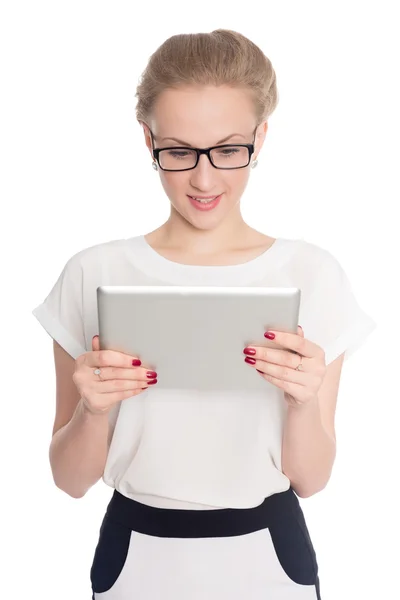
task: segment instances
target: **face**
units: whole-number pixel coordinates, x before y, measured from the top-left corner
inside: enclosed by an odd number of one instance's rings
[[[205,148],[221,144],[235,144],[255,143],[255,151],[250,160],[256,158],[264,142],[267,129],[267,121],[258,126],[254,142],[254,133],[257,125],[251,98],[245,91],[222,86],[221,87],[187,88],[176,90],[167,90],[159,96],[148,124],[155,138],[154,144],[155,148],[164,148],[178,146]],[[249,180],[251,162],[247,167],[229,170],[217,169],[211,164],[207,156],[202,154],[196,168],[191,170],[174,172],[158,170],[162,185],[171,203],[171,218],[183,219],[199,230],[214,229],[228,219],[237,219],[237,214],[240,210],[240,199]],[[221,195],[219,203],[210,210],[199,210],[189,197]],[[149,128],[144,124],[146,144],[152,157],[152,143]],[[174,141],[171,137],[176,138],[185,143]]]

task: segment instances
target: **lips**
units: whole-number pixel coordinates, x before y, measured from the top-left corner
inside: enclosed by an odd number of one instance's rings
[[[209,200],[213,200],[217,198],[219,196],[217,195],[213,196],[188,196],[191,198],[195,200],[205,200],[203,201]]]
[[[204,196],[204,201],[200,201],[195,199],[200,197],[188,196],[191,203],[194,208],[200,211],[209,211],[214,209],[219,204],[222,194],[221,194],[217,196],[207,196],[208,200],[206,201]]]

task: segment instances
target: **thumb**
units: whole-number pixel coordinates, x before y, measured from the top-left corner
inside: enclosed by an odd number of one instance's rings
[[[298,325],[298,334],[302,337],[304,337],[304,333],[302,327]]]
[[[99,335],[94,335],[92,339],[92,350],[94,351],[98,351],[100,350],[100,346]]]

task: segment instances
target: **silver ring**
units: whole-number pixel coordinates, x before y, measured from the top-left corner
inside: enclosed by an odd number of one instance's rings
[[[304,356],[300,355],[300,361],[299,365],[294,369],[296,370],[301,371],[305,371],[304,370],[302,363],[303,357]]]

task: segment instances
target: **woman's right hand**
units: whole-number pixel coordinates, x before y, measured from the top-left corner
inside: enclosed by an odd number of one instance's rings
[[[118,351],[108,350],[100,350],[99,336],[95,335],[92,340],[92,351],[80,355],[76,360],[75,371],[73,375],[73,380],[81,396],[83,404],[89,412],[96,414],[107,414],[112,406],[123,400],[141,393],[150,385],[157,384],[157,373],[140,366],[132,366],[132,360],[138,361],[137,358]],[[100,374],[95,374],[94,369],[101,369]]]

